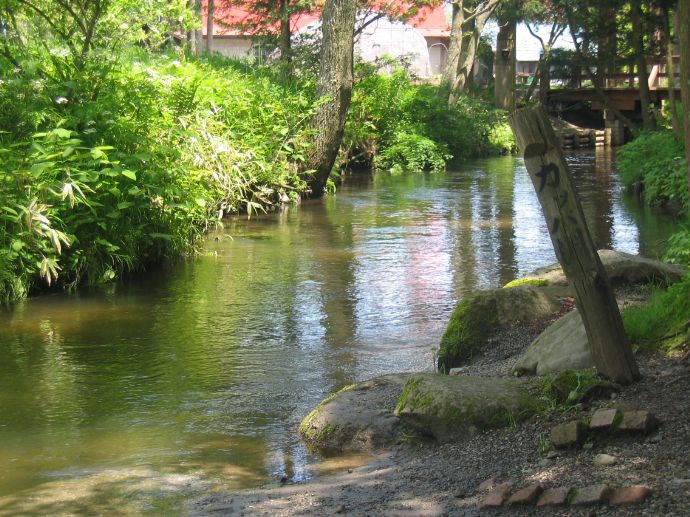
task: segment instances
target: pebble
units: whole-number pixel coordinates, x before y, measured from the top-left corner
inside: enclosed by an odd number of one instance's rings
[[[617,458],[614,456],[606,454],[598,454],[594,457],[593,462],[594,464],[600,466],[610,466],[616,464]]]

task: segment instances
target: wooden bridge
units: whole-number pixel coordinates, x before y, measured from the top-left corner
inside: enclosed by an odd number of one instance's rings
[[[546,94],[547,105],[555,112],[580,104],[586,104],[591,110],[602,111],[606,130],[611,130],[605,141],[610,145],[620,145],[626,141],[626,131],[622,124],[602,101],[588,78],[578,69],[572,76],[564,81],[550,81],[550,87]],[[596,78],[601,86],[601,90],[608,99],[611,105],[633,120],[639,120],[641,116],[641,107],[638,77],[633,64],[629,62],[625,67],[603,77]],[[656,108],[660,108],[663,102],[669,99],[669,88],[676,90],[676,98],[680,99],[679,55],[674,57],[674,76],[669,77],[665,58],[657,57],[647,59],[648,84],[651,104]]]

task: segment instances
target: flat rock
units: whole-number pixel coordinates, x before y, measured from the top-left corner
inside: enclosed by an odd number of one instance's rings
[[[515,492],[508,500],[508,504],[513,505],[530,505],[534,504],[539,496],[543,492],[543,487],[540,483],[536,483]]]
[[[394,414],[395,406],[405,384],[412,374],[407,373],[381,376],[349,387],[327,398],[312,411],[302,422],[299,429],[302,437],[318,448],[345,451],[364,451],[380,449],[394,444],[401,429],[401,422]]]
[[[396,408],[396,414],[403,421],[424,434],[432,437],[442,443],[470,438],[485,429],[505,427],[531,415],[540,408],[541,402],[529,393],[529,384],[519,379],[500,377],[448,376],[430,373],[419,373],[409,378]]]
[[[599,250],[598,254],[608,274],[611,284],[615,287],[623,285],[646,283],[659,280],[671,283],[680,280],[686,271],[683,267],[669,264],[656,260],[612,250]],[[532,279],[546,281],[548,285],[567,285],[567,280],[559,264],[558,263],[538,269],[526,277]]]
[[[577,370],[593,367],[594,363],[588,348],[588,341],[585,329],[579,312],[575,309],[557,320],[539,335],[529,346],[513,367],[513,372],[521,374],[527,373],[541,375],[572,369]]]

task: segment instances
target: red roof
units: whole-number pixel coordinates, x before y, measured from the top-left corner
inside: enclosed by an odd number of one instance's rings
[[[261,17],[245,8],[229,5],[224,1],[217,2],[214,8],[214,22],[213,32],[214,36],[252,36],[261,28],[270,32],[277,32],[277,23],[264,27],[260,26]],[[437,7],[421,7],[418,13],[408,19],[406,23],[416,28],[425,38],[434,37],[450,37],[450,27],[447,21],[442,1]],[[290,21],[292,32],[297,32],[305,26],[319,18],[319,12],[312,13],[299,13],[292,16]],[[202,36],[207,34],[207,0],[202,0]],[[400,0],[394,2],[402,4]]]

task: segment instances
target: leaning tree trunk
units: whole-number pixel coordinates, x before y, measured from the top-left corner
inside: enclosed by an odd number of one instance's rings
[[[688,169],[687,177],[688,181],[688,195],[690,200],[690,0],[679,0],[678,14],[679,21],[678,26],[680,30],[679,36],[680,50],[680,71],[681,93],[681,100],[683,107],[683,114],[684,136],[686,160]]]
[[[570,284],[575,291],[578,309],[582,318],[588,339],[588,347],[598,372],[620,384],[628,384],[639,378],[639,371],[626,334],[610,282],[592,241],[570,172],[545,109],[539,106],[532,108],[524,108],[513,113],[510,118],[510,123],[544,214],[556,255]]]
[[[316,98],[322,100],[311,120],[311,127],[315,135],[312,149],[303,167],[303,171],[314,171],[307,179],[311,192],[311,197],[320,197],[323,193],[332,168],[335,162],[342,139],[346,117],[351,99],[353,80],[353,38],[355,18],[355,0],[327,0],[322,14],[322,28],[323,36]]]
[[[642,22],[642,10],[640,0],[634,0],[631,3],[631,18],[633,33],[635,57],[639,87],[643,126],[647,130],[654,130],[656,127],[656,123],[651,111],[650,93],[648,82],[647,64],[644,49]]]

